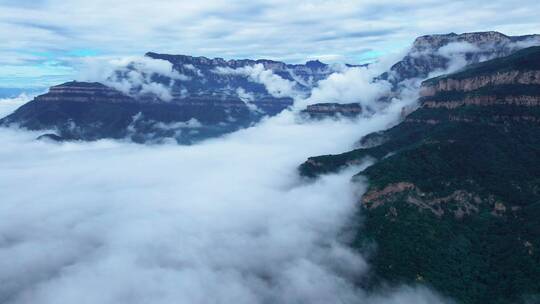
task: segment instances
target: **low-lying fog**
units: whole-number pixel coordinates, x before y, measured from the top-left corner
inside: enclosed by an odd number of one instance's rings
[[[369,295],[351,283],[363,276],[369,267],[361,256],[352,252],[340,240],[341,231],[347,223],[365,186],[350,182],[350,178],[359,168],[324,177],[309,184],[297,175],[296,168],[309,156],[346,151],[362,135],[385,128],[398,120],[401,107],[397,104],[372,117],[352,121],[300,123],[289,110],[254,127],[192,146],[162,145],[148,146],[104,140],[90,143],[49,143],[34,140],[38,133],[0,128],[0,189],[2,196],[0,207],[0,303],[330,303],[432,303],[440,301],[427,289],[408,287]],[[24,101],[20,99],[0,102],[0,116],[4,116]]]

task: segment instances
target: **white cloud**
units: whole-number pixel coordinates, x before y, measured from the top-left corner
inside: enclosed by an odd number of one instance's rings
[[[250,81],[264,85],[268,93],[277,98],[287,97],[291,97],[293,98],[298,97],[302,94],[295,89],[295,82],[283,78],[273,73],[273,71],[269,69],[265,69],[262,64],[256,64],[251,66],[246,66],[234,69],[229,67],[218,67],[213,70],[214,73],[222,75],[237,75],[246,76]]]
[[[252,103],[255,99],[255,98],[254,94],[247,92],[244,88],[240,87],[239,86],[236,90],[236,92],[237,96],[244,102],[251,112],[252,111],[259,111],[258,107],[253,103]]]
[[[445,74],[454,72],[459,70],[465,67],[468,63],[466,56],[467,53],[476,53],[481,51],[480,47],[467,42],[454,42],[443,46],[436,51],[436,55],[437,54],[449,59],[446,69],[443,71],[433,71],[429,76],[437,76],[441,74]]]
[[[14,111],[19,107],[26,103],[34,98],[34,97],[35,96],[24,93],[23,93],[18,96],[14,98],[0,98],[0,118],[2,118],[10,114]]]
[[[450,57],[461,54],[466,53],[470,53],[479,52],[480,48],[477,46],[467,42],[454,42],[447,44],[438,49],[437,53],[445,57]]]
[[[200,70],[193,65],[191,64],[183,64],[184,68],[188,69],[194,72],[195,72],[198,77],[204,77],[204,76]]]
[[[355,68],[347,68],[340,72],[333,73],[326,79],[319,81],[318,86],[313,89],[309,98],[296,104],[301,108],[309,104],[320,103],[360,103],[365,108],[371,108],[376,107],[380,104],[376,101],[381,97],[387,95],[391,89],[391,84],[384,80],[378,81],[372,80],[376,75],[377,69],[373,70],[369,68],[353,67]]]

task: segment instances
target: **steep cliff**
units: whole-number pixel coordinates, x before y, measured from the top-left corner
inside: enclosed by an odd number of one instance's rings
[[[418,37],[405,57],[400,61],[392,66],[389,72],[384,74],[382,78],[387,79],[395,84],[412,79],[424,79],[434,74],[438,74],[449,71],[452,72],[467,65],[478,63],[490,59],[507,56],[520,49],[536,45],[540,45],[540,35],[508,36],[498,32],[476,32],[474,33],[431,35]]]
[[[386,131],[369,135],[362,139],[363,148],[338,155],[330,155],[311,158],[299,168],[305,176],[315,176],[322,173],[335,171],[368,157],[378,161],[360,174],[369,180],[370,187],[361,202],[362,210],[357,218],[364,224],[353,244],[360,250],[374,241],[378,247],[372,258],[373,268],[372,284],[384,283],[415,282],[429,285],[464,303],[520,303],[540,293],[540,284],[537,279],[540,275],[540,160],[540,84],[538,80],[540,69],[540,46],[519,51],[508,57],[484,62],[457,73],[425,81],[419,109],[408,115],[402,123]]]

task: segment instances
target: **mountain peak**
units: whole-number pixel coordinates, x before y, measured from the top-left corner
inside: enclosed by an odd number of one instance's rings
[[[529,36],[521,36],[511,37],[496,31],[487,31],[485,32],[473,32],[458,34],[454,33],[427,35],[421,36],[415,39],[413,46],[414,49],[419,49],[421,50],[430,48],[437,49],[449,43],[456,42],[466,42],[474,44],[488,43],[509,42],[515,40],[521,40]]]
[[[307,61],[305,65],[310,68],[322,68],[326,66],[326,64],[322,63],[320,60],[316,59],[317,60],[313,60]]]

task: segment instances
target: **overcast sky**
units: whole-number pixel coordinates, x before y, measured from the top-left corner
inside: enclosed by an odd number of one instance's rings
[[[404,49],[419,35],[438,33],[497,30],[510,35],[540,33],[540,20],[536,14],[540,9],[540,2],[535,0],[509,1],[504,0],[482,1],[446,1],[434,0],[394,1],[380,0],[344,1],[228,0],[183,1],[161,0],[146,1],[138,0],[0,0],[0,87],[33,87],[46,86],[70,79],[76,74],[77,64],[83,57],[139,55],[149,51],[231,58],[268,58],[294,63],[314,59],[330,62],[365,62],[387,53]]]

